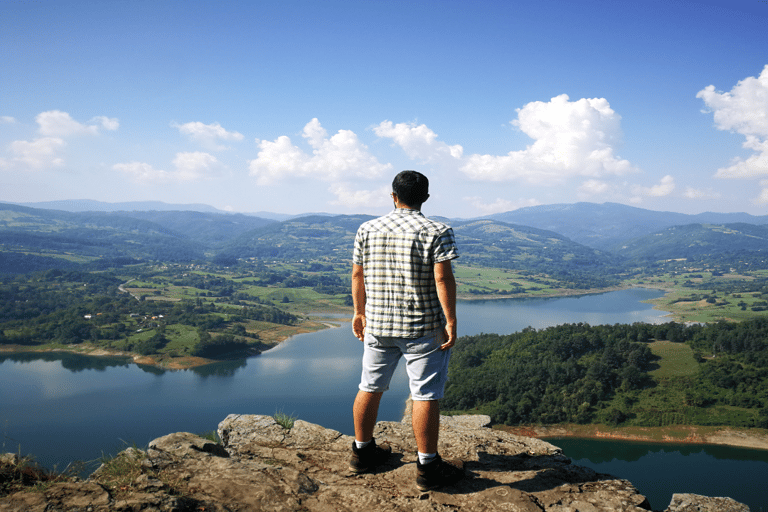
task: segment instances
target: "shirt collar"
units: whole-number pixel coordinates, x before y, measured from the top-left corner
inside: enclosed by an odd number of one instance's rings
[[[422,212],[418,210],[406,208],[395,208],[394,213],[400,214],[403,215],[421,215],[423,216]]]

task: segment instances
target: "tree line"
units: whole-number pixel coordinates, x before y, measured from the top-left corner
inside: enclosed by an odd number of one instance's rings
[[[768,319],[759,318],[738,324],[722,322],[704,326],[671,322],[659,325],[642,324],[603,326],[569,324],[538,330],[531,328],[510,335],[484,334],[459,338],[453,351],[443,407],[448,410],[481,412],[490,415],[495,423],[516,424],[595,423],[659,426],[666,424],[728,424],[768,428]],[[692,375],[656,379],[651,372],[659,366],[648,344],[655,340],[666,340],[690,346],[698,367]]]

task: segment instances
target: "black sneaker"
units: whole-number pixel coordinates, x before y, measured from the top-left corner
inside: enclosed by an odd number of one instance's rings
[[[438,454],[433,461],[423,465],[417,461],[417,472],[416,485],[419,491],[425,492],[442,486],[455,484],[465,476],[463,462],[459,461],[444,461]]]
[[[353,440],[352,447],[353,454],[350,461],[349,470],[356,474],[364,473],[372,470],[386,462],[390,455],[392,450],[388,444],[384,443],[380,446],[376,445],[375,439],[373,439],[365,448],[358,449]]]

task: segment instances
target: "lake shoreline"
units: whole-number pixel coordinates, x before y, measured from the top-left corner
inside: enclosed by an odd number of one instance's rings
[[[102,347],[88,343],[81,343],[73,346],[51,345],[36,346],[18,345],[0,345],[0,353],[48,353],[63,352],[93,357],[124,357],[130,359],[134,364],[154,367],[164,370],[183,370],[230,360],[253,357],[264,352],[257,349],[239,354],[237,358],[212,359],[194,356],[170,357],[158,354],[148,355],[142,355],[134,352],[124,351]],[[276,346],[294,336],[336,326],[327,322],[306,321],[297,325],[290,334],[285,334],[275,338],[267,350]],[[319,324],[324,327],[317,328]]]
[[[723,426],[711,427],[707,426],[681,425],[666,427],[608,427],[604,425],[574,425],[525,425],[517,426],[495,425],[493,427],[518,435],[538,438],[550,441],[559,438],[604,439],[650,443],[667,443],[701,445],[724,445],[732,447],[751,449],[768,450],[768,429],[752,429]]]

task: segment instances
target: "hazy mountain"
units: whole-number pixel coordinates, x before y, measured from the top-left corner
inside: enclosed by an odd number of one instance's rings
[[[720,225],[704,224],[692,224],[670,227],[655,233],[624,242],[621,246],[616,247],[616,253],[630,259],[652,261],[672,259],[700,259],[704,257],[714,259],[726,254],[735,256],[734,261],[740,257],[763,255],[768,256],[768,226],[742,223]]]
[[[452,222],[458,245],[462,264],[516,269],[557,275],[576,284],[603,285],[604,276],[620,266],[619,259],[614,255],[576,243],[557,233],[529,227],[509,224],[489,219]],[[221,261],[252,258],[266,259],[273,258],[350,260],[354,236],[361,223],[374,217],[362,215],[319,216],[315,215],[290,220],[255,229],[238,237],[218,255]]]
[[[767,218],[742,214],[701,214],[695,216],[645,210],[621,205],[580,203],[529,208],[493,217],[522,217],[528,224],[503,222],[495,218],[446,221],[454,227],[463,264],[504,268],[549,274],[571,282],[576,287],[604,285],[627,268],[627,263],[634,260],[632,266],[662,259],[717,257],[721,255],[747,254],[751,265],[761,264],[761,252],[768,249]],[[189,211],[160,211],[74,212],[0,204],[0,254],[16,272],[24,268],[22,255],[31,254],[38,258],[63,257],[85,261],[119,261],[150,260],[189,261],[216,258],[220,263],[249,258],[307,260],[327,259],[347,263],[350,259],[355,232],[361,223],[373,217],[366,215],[336,215],[318,214],[278,221],[246,215]],[[691,223],[669,226],[665,224],[693,218],[727,219],[746,218],[754,223]],[[35,269],[52,261],[37,259]],[[529,224],[549,225],[551,230]]]
[[[189,204],[173,204],[160,201],[143,201],[111,203],[85,199],[65,200],[27,203],[9,203],[33,208],[58,210],[70,212],[172,212],[193,212],[244,215],[279,221],[310,215],[332,215],[323,213],[284,214],[264,211],[254,212],[235,213],[218,209],[210,205],[197,203]]]
[[[693,224],[720,224],[735,223],[768,224],[768,216],[755,216],[744,213],[714,213],[710,212],[693,215],[671,212],[660,212],[614,203],[597,204],[581,202],[573,204],[559,204],[528,207],[508,212],[492,215],[488,217],[495,220],[535,227],[556,232],[576,242],[599,249],[609,249],[627,240],[654,233],[671,226]]]
[[[229,213],[204,204],[170,204],[159,201],[148,201],[126,202],[111,203],[85,199],[78,200],[65,200],[29,203],[17,203],[25,206],[42,209],[51,209],[72,212],[113,212],[124,211],[128,212],[137,211],[191,211],[211,213]]]
[[[581,202],[572,204],[560,204],[533,206],[483,217],[502,222],[552,231],[583,245],[603,250],[608,250],[626,241],[656,232],[671,226],[692,224],[717,224],[746,223],[760,225],[768,224],[768,215],[756,216],[744,213],[717,213],[709,212],[693,215],[671,212],[660,212],[614,203],[601,204]],[[66,200],[23,204],[30,207],[61,210],[72,212],[112,212],[116,213],[157,212],[194,212],[227,215],[240,215],[279,222],[307,217],[336,217],[337,215],[319,212],[294,215],[260,211],[238,214],[223,211],[204,204],[171,204],[155,201],[110,203],[88,200]],[[476,219],[447,220],[451,224],[471,221]],[[218,237],[223,241],[228,234]],[[180,226],[171,221],[175,229]],[[157,220],[145,215],[146,219]]]
[[[107,214],[139,219],[150,221],[189,239],[203,243],[207,247],[217,247],[229,242],[234,238],[250,230],[279,222],[275,220],[240,214],[208,213],[192,211],[133,211],[131,212],[118,212]]]
[[[311,215],[272,224],[249,231],[233,239],[220,253],[219,257],[236,258],[289,258],[293,259],[334,258],[351,258],[352,245],[356,231],[360,224],[374,217],[366,215],[341,215],[337,216]]]

